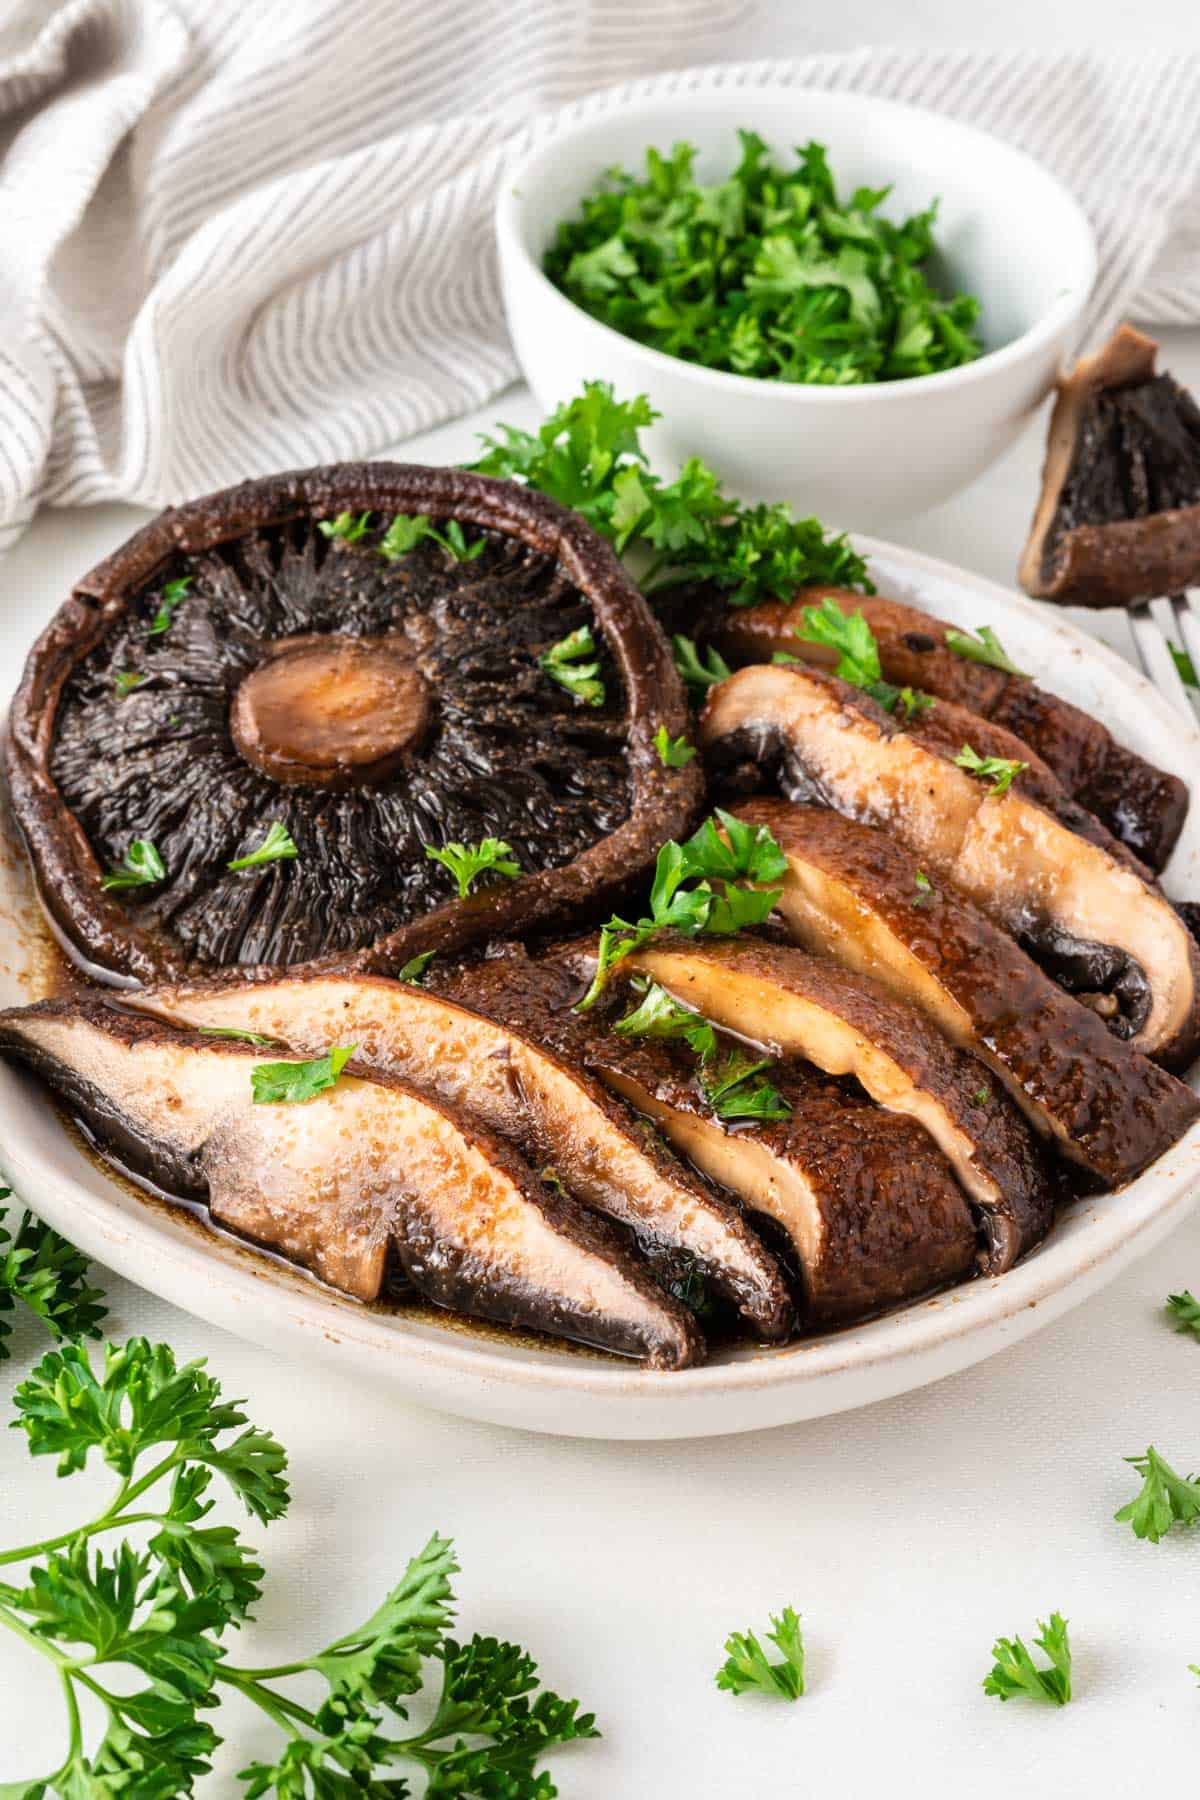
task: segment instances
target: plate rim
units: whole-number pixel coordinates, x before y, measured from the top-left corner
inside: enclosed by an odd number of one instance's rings
[[[1081,1303],[1184,1218],[1200,1200],[1199,1124],[1118,1196],[1100,1195],[1074,1202],[1067,1212],[1098,1230],[1066,1239],[1058,1226],[1039,1250],[1002,1276],[969,1282],[857,1325],[781,1347],[744,1347],[695,1369],[666,1372],[527,1342],[499,1345],[451,1326],[363,1308],[249,1246],[219,1233],[200,1243],[195,1223],[110,1181],[92,1186],[19,1145],[0,1148],[0,1161],[16,1193],[89,1254],[130,1280],[204,1319],[260,1343],[320,1344],[344,1354],[390,1393],[447,1411],[548,1433],[609,1438],[662,1438],[718,1435],[835,1413],[916,1388],[990,1356]],[[1107,645],[1043,605],[942,558],[856,532],[851,539],[867,558],[951,585],[1048,626],[1167,726],[1186,757],[1200,769],[1200,724],[1191,726],[1142,674]],[[5,1067],[0,1073],[0,1126],[20,1117],[32,1079]],[[1131,1195],[1137,1207],[1123,1218],[1104,1209]],[[759,1403],[740,1416],[724,1416],[740,1399]],[[71,1142],[56,1114],[43,1107],[43,1115]]]

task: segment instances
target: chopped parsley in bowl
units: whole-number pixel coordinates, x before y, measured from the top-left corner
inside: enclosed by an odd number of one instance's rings
[[[860,188],[840,200],[824,146],[812,140],[796,152],[796,167],[783,168],[756,132],[741,129],[741,159],[726,179],[706,186],[694,177],[695,148],[681,141],[667,154],[648,148],[644,177],[614,167],[583,199],[577,215],[561,222],[542,263],[547,277],[570,299],[606,326],[661,352],[713,369],[780,382],[839,386],[900,380],[947,371],[977,359],[984,347],[973,330],[981,305],[972,294],[943,295],[931,279],[937,201],[897,223],[883,213],[891,188]]]

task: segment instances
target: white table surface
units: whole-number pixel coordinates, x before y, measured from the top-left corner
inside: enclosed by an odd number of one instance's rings
[[[1159,1781],[1193,1789],[1200,1741],[1200,1694],[1187,1663],[1200,1661],[1200,1535],[1144,1545],[1111,1519],[1137,1483],[1121,1460],[1153,1443],[1183,1471],[1200,1465],[1200,1346],[1169,1331],[1160,1311],[1167,1292],[1200,1284],[1199,1216],[1080,1311],[968,1373],[858,1413],[761,1434],[657,1447],[545,1439],[439,1417],[363,1393],[328,1366],[313,1370],[233,1338],[113,1277],[111,1334],[167,1338],[183,1358],[198,1355],[290,1449],[294,1502],[288,1520],[247,1534],[266,1549],[268,1580],[257,1623],[236,1644],[239,1663],[272,1662],[316,1648],[368,1613],[434,1528],[458,1540],[462,1624],[527,1643],[552,1684],[596,1710],[605,1738],[560,1753],[552,1767],[568,1800],[725,1800],[725,1796],[969,1794],[979,1800],[1053,1794],[1059,1800],[1119,1800]],[[43,514],[0,569],[0,665],[11,688],[29,641],[78,576],[141,520],[131,508]],[[1044,425],[1040,420],[1003,464],[960,499],[891,533],[909,544],[1009,582],[1033,501]],[[804,1616],[810,1692],[795,1706],[728,1697],[712,1685],[724,1637],[791,1601]],[[986,1699],[979,1687],[997,1634],[1029,1636],[1052,1608],[1071,1620],[1078,1699],[1065,1711]],[[65,1741],[49,1665],[0,1633],[1,1780],[53,1766]],[[32,1463],[15,1434],[0,1449],[0,1542],[14,1542],[85,1516],[86,1481],[56,1482],[49,1458]],[[233,1772],[273,1742],[273,1728],[232,1699],[216,1721],[228,1740],[204,1795],[236,1794]],[[479,416],[404,446],[405,457],[458,461],[471,453],[474,430],[495,420],[534,421],[531,397],[515,389]],[[1200,386],[1200,332],[1166,336],[1166,365]],[[3,1404],[41,1341],[24,1327],[0,1376]],[[1122,619],[1087,620],[1119,647],[1128,643]]]

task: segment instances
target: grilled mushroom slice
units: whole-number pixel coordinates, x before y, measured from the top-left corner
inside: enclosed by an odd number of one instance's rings
[[[751,1214],[768,1219],[782,1232],[799,1277],[801,1323],[805,1328],[842,1324],[960,1280],[975,1269],[978,1238],[969,1204],[942,1154],[916,1120],[885,1111],[857,1092],[793,1059],[773,1066],[770,1078],[792,1113],[775,1121],[723,1120],[708,1102],[688,1052],[669,1042],[627,1039],[605,1028],[610,1018],[590,1013],[580,1027],[587,1040],[588,1065],[709,1178],[735,1194]],[[742,1047],[720,1033],[719,1060]]]
[[[884,828],[915,854],[929,875],[954,884],[998,924],[1012,933],[1063,986],[1089,996],[1114,1032],[1169,1067],[1186,1066],[1200,1045],[1200,954],[1180,918],[1160,891],[1106,851],[1069,831],[1054,816],[1016,791],[993,794],[987,784],[929,748],[859,691],[815,669],[757,665],[745,668],[711,691],[700,734],[711,755],[735,757],[745,752],[780,766],[783,791],[790,799],[823,801],[850,817]]]
[[[767,603],[746,610],[724,609],[714,634],[721,650],[737,660],[767,660],[778,651],[830,666],[837,656],[829,647],[797,637],[806,605],[831,599],[849,616],[860,609],[878,645],[882,673],[889,682],[956,703],[1012,733],[1051,769],[1071,797],[1103,823],[1126,848],[1157,873],[1166,865],[1187,816],[1188,794],[1185,783],[1118,744],[1099,721],[1023,676],[1011,674],[956,653],[947,643],[948,623],[898,601],[840,590],[822,590],[804,595],[791,604]]]
[[[1127,1182],[1167,1149],[1200,1117],[1200,1102],[1185,1085],[1109,1033],[1096,1014],[1065,995],[1009,937],[949,886],[931,883],[916,858],[890,835],[823,809],[760,798],[738,809],[741,819],[769,828],[789,862],[778,908],[797,944],[874,979],[927,1015],[948,1039],[988,1064],[1037,1131],[1063,1156],[1106,1187]]]
[[[464,972],[456,989],[466,1005],[410,984],[370,976],[285,977],[259,983],[152,990],[136,1002],[162,1016],[195,1026],[248,1029],[286,1042],[293,1051],[320,1052],[331,1042],[355,1042],[360,1064],[419,1084],[515,1142],[536,1167],[548,1166],[577,1198],[629,1228],[645,1248],[685,1251],[706,1281],[738,1307],[757,1335],[773,1341],[786,1336],[792,1320],[787,1286],[775,1261],[734,1209],[709,1191],[635,1126],[624,1108],[567,1056],[556,1052],[544,994],[539,994],[533,966],[522,959],[506,980],[510,959],[499,958]],[[484,1016],[504,981],[506,1004],[496,1017]]]
[[[439,1306],[576,1339],[662,1367],[677,1368],[699,1360],[703,1348],[689,1314],[666,1295],[601,1222],[543,1185],[509,1145],[469,1121],[460,1111],[389,1076],[343,1076],[336,1087],[303,1104],[254,1104],[250,1072],[262,1049],[178,1030],[99,1001],[45,1003],[0,1014],[0,1052],[24,1060],[58,1092],[108,1154],[169,1194],[207,1201],[213,1220],[278,1251],[360,1301],[380,1296],[390,1249],[414,1288]]]
[[[660,938],[626,958],[619,971],[648,973],[680,1003],[774,1055],[803,1058],[828,1074],[853,1077],[879,1107],[914,1118],[943,1152],[960,1185],[979,1211],[986,1242],[983,1263],[987,1273],[1001,1273],[1047,1232],[1052,1216],[1051,1189],[1024,1121],[977,1061],[948,1044],[928,1021],[876,983],[791,947],[745,936],[735,939]],[[595,956],[593,946],[566,953],[583,970]]]
[[[7,763],[14,804],[47,908],[72,953],[108,978],[149,982],[222,968],[366,959],[377,968],[400,967],[416,953],[546,921],[611,896],[648,868],[660,842],[687,827],[703,787],[698,769],[665,769],[653,746],[655,730],[684,731],[687,712],[667,642],[611,550],[577,517],[531,489],[453,470],[378,463],[272,477],[164,513],[82,581],[33,648],[13,710]],[[524,873],[515,881],[488,877],[464,900],[425,846],[502,839]],[[273,824],[290,834],[297,856],[230,867],[262,847]],[[105,888],[135,843],[152,844],[162,870],[139,851],[142,880]],[[438,532],[407,549],[387,523],[397,515]]]
[[[1067,604],[1104,608],[1177,592],[1200,581],[1200,407],[1167,373],[1155,374],[1156,343],[1124,324],[1098,353],[1082,358],[1061,381],[1050,424],[1039,501],[1019,569],[1020,582],[1029,594]]]

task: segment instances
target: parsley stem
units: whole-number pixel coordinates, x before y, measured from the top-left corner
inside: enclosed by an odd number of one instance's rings
[[[63,1677],[69,1679],[76,1667],[74,1660],[67,1656],[52,1643],[32,1630],[6,1603],[0,1601],[0,1622],[51,1661],[58,1669]]]
[[[313,1731],[317,1729],[313,1713],[302,1705],[264,1685],[265,1680],[304,1671],[309,1665],[303,1662],[262,1671],[241,1669],[222,1661],[213,1668],[214,1680],[227,1682],[255,1704],[293,1737],[302,1735],[296,1728],[295,1721]]]
[[[70,1736],[67,1756],[60,1772],[65,1773],[73,1761],[81,1755],[83,1747],[82,1728],[77,1696],[72,1675],[66,1668],[61,1668],[59,1672],[67,1712]]]
[[[0,1566],[29,1560],[55,1551],[78,1539],[89,1538],[102,1531],[135,1522],[162,1523],[162,1515],[153,1512],[130,1514],[122,1509],[157,1483],[182,1460],[182,1452],[176,1448],[136,1482],[126,1477],[107,1507],[89,1523],[47,1539],[0,1553]]]

